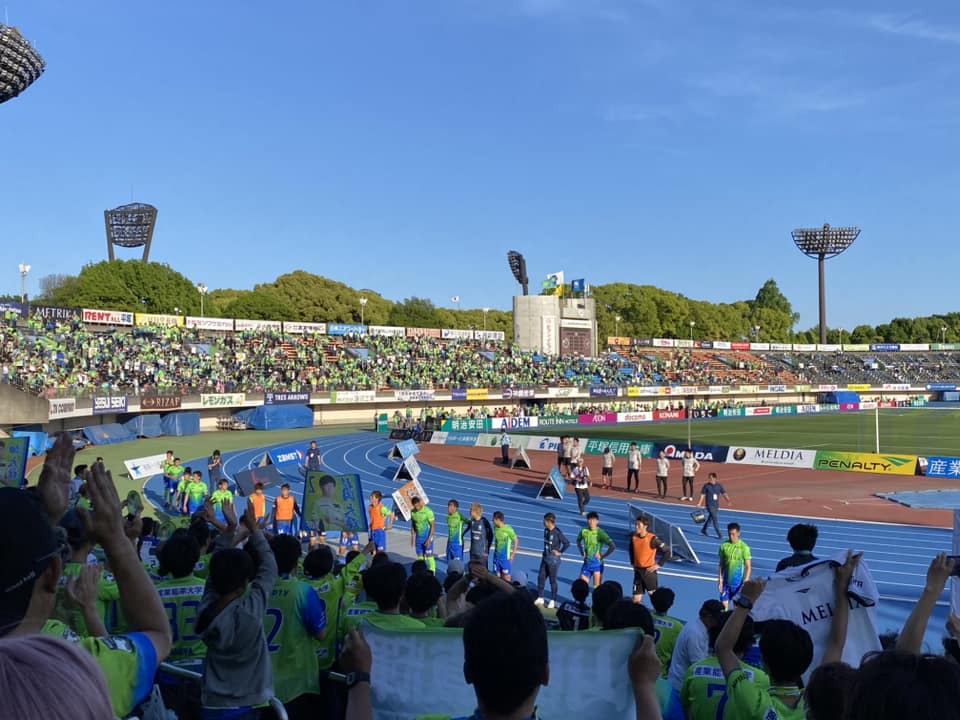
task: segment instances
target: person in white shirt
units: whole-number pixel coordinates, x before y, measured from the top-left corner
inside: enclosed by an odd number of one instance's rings
[[[575,467],[582,458],[583,449],[580,447],[579,438],[574,437],[571,449],[571,464]]]
[[[627,476],[627,491],[630,492],[631,488],[631,479],[635,486],[634,493],[639,493],[639,474],[641,467],[641,453],[636,443],[632,442],[630,445],[627,456],[628,473]]]
[[[657,494],[658,498],[666,499],[668,488],[668,480],[670,461],[666,456],[664,451],[660,451],[659,455],[656,462],[656,472]]]
[[[709,639],[709,630],[720,625],[723,614],[723,605],[717,600],[711,599],[704,602],[700,609],[698,620],[686,624],[677,637],[670,663],[668,679],[679,703],[679,694],[688,669],[691,665],[704,659],[709,655],[710,646]]]
[[[509,466],[510,460],[510,454],[511,440],[505,429],[502,428],[500,438],[501,456],[502,464],[505,466]]]
[[[688,449],[684,454],[682,462],[683,466],[682,475],[682,492],[681,501],[693,501],[694,484],[696,472],[700,469],[700,464],[693,456],[692,451]]]
[[[610,447],[606,446],[602,454],[601,489],[608,489],[612,488],[613,476],[613,469],[615,461],[615,457]]]
[[[571,474],[577,499],[580,515],[586,515],[585,509],[590,500],[590,496],[589,489],[591,484],[589,470],[580,456]]]

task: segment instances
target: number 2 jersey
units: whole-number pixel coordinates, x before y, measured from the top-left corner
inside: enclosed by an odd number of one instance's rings
[[[286,703],[305,693],[319,693],[319,671],[316,636],[328,628],[325,604],[311,585],[304,581],[286,576],[281,576],[274,585],[265,614],[264,623],[268,651],[272,662],[276,697]]]

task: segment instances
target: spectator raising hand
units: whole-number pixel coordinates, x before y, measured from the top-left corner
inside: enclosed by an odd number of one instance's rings
[[[75,453],[73,443],[68,434],[61,434],[55,442],[52,448],[47,451],[38,484],[38,490],[51,525],[55,525],[62,518],[69,506],[73,476],[72,472]]]
[[[941,553],[934,557],[929,566],[926,578],[925,586],[898,639],[896,646],[898,650],[918,654],[922,653],[923,638],[931,615],[955,566],[955,561],[948,557],[946,553]]]

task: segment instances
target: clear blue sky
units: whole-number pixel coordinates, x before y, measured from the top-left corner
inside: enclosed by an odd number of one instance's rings
[[[322,2],[6,0],[10,21],[35,43],[48,62],[47,73],[24,95],[0,107],[0,292],[19,292],[18,262],[31,263],[30,292],[41,275],[76,272],[82,264],[106,257],[102,210],[136,199],[160,208],[153,257],[212,287],[249,287],[300,267],[397,299],[416,294],[446,306],[458,294],[464,307],[508,307],[516,288],[504,256],[509,248],[524,252],[533,284],[558,269],[593,284],[621,281],[650,283],[700,299],[727,301],[752,297],[767,277],[774,277],[802,316],[800,328],[816,324],[816,266],[797,251],[789,236],[793,227],[856,224],[864,230],[854,248],[828,264],[829,320],[833,327],[958,309],[954,295],[960,182],[960,10],[954,1],[840,5],[813,1],[561,0],[435,0]]]

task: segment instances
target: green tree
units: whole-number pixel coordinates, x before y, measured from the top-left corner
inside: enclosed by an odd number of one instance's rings
[[[410,297],[392,307],[390,311],[388,324],[407,327],[440,327],[440,317],[437,309],[429,299],[414,297]]]
[[[244,294],[225,307],[224,312],[226,317],[238,319],[271,320],[298,320],[295,310],[271,293],[259,289]]]

